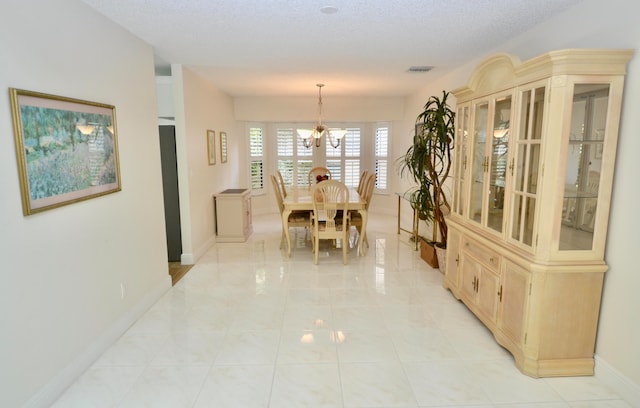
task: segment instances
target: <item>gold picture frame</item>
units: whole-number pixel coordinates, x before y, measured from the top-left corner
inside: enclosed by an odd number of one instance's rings
[[[220,147],[221,163],[227,163],[228,149],[227,142],[228,144],[227,137],[227,133],[223,131],[219,131],[220,137]]]
[[[215,165],[216,163],[216,158],[215,135],[215,131],[213,130],[209,130],[208,128],[207,133],[207,144],[208,160],[208,164],[211,165]]]
[[[9,88],[23,210],[25,216],[66,205],[116,192],[121,190],[115,107],[111,105],[31,91]]]

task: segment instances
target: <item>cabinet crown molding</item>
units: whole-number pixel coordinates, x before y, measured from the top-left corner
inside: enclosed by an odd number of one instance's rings
[[[450,92],[460,101],[469,100],[474,95],[496,92],[552,76],[563,75],[626,75],[626,65],[634,53],[634,49],[566,49],[549,52],[522,62],[518,57],[508,53],[498,53],[488,57],[480,63],[472,73],[467,84]]]

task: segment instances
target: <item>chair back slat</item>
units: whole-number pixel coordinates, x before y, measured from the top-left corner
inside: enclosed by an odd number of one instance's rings
[[[339,229],[336,223],[336,218],[340,211],[345,211],[349,200],[349,192],[347,187],[341,182],[333,180],[328,180],[317,184],[314,190],[313,198],[314,202],[314,210],[319,214],[321,213],[324,218],[325,224],[326,231],[335,231]]]

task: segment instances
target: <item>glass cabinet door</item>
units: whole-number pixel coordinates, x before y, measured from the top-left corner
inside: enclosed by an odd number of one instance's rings
[[[542,126],[546,90],[545,85],[520,92],[520,106],[518,110],[519,120],[519,127],[514,144],[515,155],[509,167],[514,177],[513,182],[512,197],[511,239],[518,241],[528,246],[533,246],[536,201],[538,192],[538,179],[540,171],[540,165]]]
[[[559,245],[559,250],[592,250],[601,170],[602,166],[606,124],[609,101],[609,84],[576,84],[574,88],[574,96],[570,126],[570,134],[567,159]]]
[[[512,95],[501,95],[493,99],[479,103],[474,106],[473,123],[472,158],[470,180],[470,206],[468,218],[473,220],[497,232],[503,232],[503,216],[505,205],[505,193],[509,148]]]
[[[488,159],[486,155],[486,142],[488,127],[488,123],[489,105],[487,101],[476,105],[474,111],[473,129],[474,133],[473,138],[473,145],[470,184],[471,182],[470,197],[470,210],[468,216],[470,219],[480,223],[483,218],[483,195],[485,183],[485,176],[488,166]]]
[[[502,232],[503,220],[505,188],[506,184],[509,136],[510,132],[511,100],[511,95],[497,99],[495,102],[493,116],[493,130],[491,136],[491,148],[489,158],[490,162],[489,173],[489,193],[487,226],[495,231]]]
[[[465,214],[464,204],[465,202],[465,186],[467,162],[467,147],[469,120],[469,105],[458,107],[457,111],[455,148],[454,175],[455,182],[453,201],[453,212],[462,216]]]

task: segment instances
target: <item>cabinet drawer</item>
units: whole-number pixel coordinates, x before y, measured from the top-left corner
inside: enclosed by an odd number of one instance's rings
[[[464,237],[463,244],[463,250],[468,253],[491,269],[498,271],[500,266],[500,255],[485,246],[473,241],[467,237]]]

